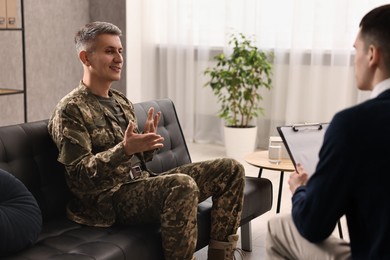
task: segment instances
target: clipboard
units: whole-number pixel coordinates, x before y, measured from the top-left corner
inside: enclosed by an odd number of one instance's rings
[[[315,172],[316,166],[319,160],[319,152],[322,145],[325,133],[330,123],[306,123],[304,124],[298,124],[286,126],[278,126],[277,130],[282,140],[293,163],[294,167],[296,166],[296,163],[301,163],[307,172],[309,179],[314,172]]]

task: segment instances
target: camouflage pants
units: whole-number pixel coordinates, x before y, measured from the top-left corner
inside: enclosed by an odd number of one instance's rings
[[[213,203],[211,218],[211,239],[222,241],[227,241],[227,236],[236,233],[239,226],[243,202],[243,191],[245,183],[243,166],[235,160],[225,158],[184,165],[164,173],[157,177],[152,177],[122,186],[113,196],[113,200],[118,222],[126,224],[149,223],[161,223],[162,242],[166,259],[191,259],[195,250],[197,239],[197,205],[211,196]]]

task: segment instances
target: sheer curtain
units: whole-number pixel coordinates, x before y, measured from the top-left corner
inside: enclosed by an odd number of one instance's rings
[[[253,122],[259,127],[258,140],[258,147],[267,147],[268,137],[276,134],[276,126],[280,125],[307,122],[328,122],[337,111],[365,100],[370,93],[360,93],[355,87],[353,65],[354,52],[353,45],[360,20],[365,13],[386,1],[360,0],[245,0],[129,0],[127,4],[127,83],[127,92],[130,99],[136,101],[168,97],[174,101],[185,136],[188,141],[216,143],[223,143],[223,121],[216,116],[219,106],[210,89],[204,86],[208,79],[203,75],[205,68],[213,65],[212,57],[222,51],[229,51],[228,43],[229,35],[234,32],[240,32],[255,37],[257,44],[261,49],[274,51],[273,72],[273,90],[261,90],[266,115]]]

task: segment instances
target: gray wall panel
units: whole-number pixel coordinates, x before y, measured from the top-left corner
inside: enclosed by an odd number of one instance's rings
[[[78,60],[74,46],[73,39],[74,35],[78,28],[89,21],[89,0],[25,0],[25,18],[27,74],[27,89],[28,121],[32,121],[48,118],[58,102],[64,95],[77,86],[82,74],[82,66]]]

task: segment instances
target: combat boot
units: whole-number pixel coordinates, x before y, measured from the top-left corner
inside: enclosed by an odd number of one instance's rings
[[[237,248],[237,242],[239,238],[239,236],[235,234],[236,235],[229,235],[228,238],[228,242],[221,241],[211,240],[210,241],[208,249],[208,260],[232,260],[236,259],[235,255],[233,254],[236,252],[239,254],[242,259],[244,259],[244,252],[240,249]]]

